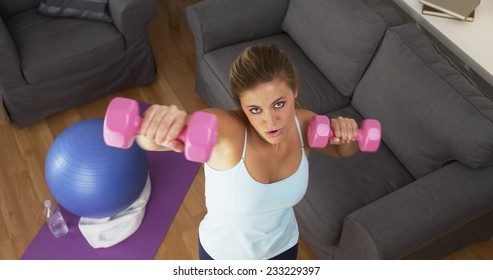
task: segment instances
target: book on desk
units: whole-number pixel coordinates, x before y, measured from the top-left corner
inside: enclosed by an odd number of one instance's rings
[[[472,21],[474,17],[474,12],[476,8],[480,3],[480,0],[419,0],[423,5],[423,9],[422,13],[424,14],[454,18],[466,21]]]
[[[462,20],[461,19],[446,13],[440,11],[429,6],[425,5],[423,5],[422,10],[422,14],[427,15],[429,15],[441,17],[458,20]],[[473,10],[470,15],[463,20],[470,22],[473,22],[475,13]]]

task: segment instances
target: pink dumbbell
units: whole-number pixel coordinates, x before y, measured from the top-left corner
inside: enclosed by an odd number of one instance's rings
[[[140,134],[140,127],[143,119],[139,116],[139,109],[138,102],[134,100],[125,98],[117,97],[110,102],[105,115],[103,133],[105,143],[109,146],[127,149],[133,144],[136,135]],[[207,162],[210,156],[217,139],[217,117],[213,114],[202,112],[195,112],[191,117],[187,127],[179,135],[177,139],[184,143],[184,150],[185,156],[188,160],[198,162]]]
[[[324,148],[328,143],[330,138],[334,137],[334,134],[330,127],[330,122],[328,117],[323,115],[316,115],[311,118],[308,130],[308,142],[311,148]],[[368,119],[363,121],[361,127],[358,131],[357,138],[360,150],[366,152],[376,152],[379,147],[381,139],[381,126],[379,122],[373,119]]]

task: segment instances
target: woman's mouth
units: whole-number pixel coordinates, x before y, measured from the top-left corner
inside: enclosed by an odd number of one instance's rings
[[[271,138],[273,138],[277,137],[281,134],[282,130],[283,129],[277,129],[279,130],[274,130],[266,132],[266,135]]]

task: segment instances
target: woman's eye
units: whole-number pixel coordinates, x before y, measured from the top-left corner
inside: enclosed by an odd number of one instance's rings
[[[251,108],[250,111],[252,114],[256,114],[260,113],[261,109],[260,111],[260,108]]]
[[[279,101],[281,102],[278,102],[274,104],[274,108],[280,108],[284,107],[285,103],[284,101]]]

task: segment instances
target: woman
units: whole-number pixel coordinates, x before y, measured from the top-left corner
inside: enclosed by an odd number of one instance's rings
[[[201,259],[296,259],[298,247],[298,229],[293,208],[304,196],[308,182],[308,157],[307,132],[309,120],[315,113],[295,107],[298,94],[298,81],[295,69],[289,58],[275,46],[266,46],[252,46],[241,53],[232,66],[230,73],[231,91],[240,109],[232,111],[213,109],[203,110],[215,114],[218,118],[218,139],[210,159],[204,166],[206,182],[205,187],[207,214],[199,226],[199,255]],[[145,114],[138,142],[144,149],[183,151],[183,144],[175,139],[187,122],[187,114],[173,106],[152,105]],[[351,156],[356,150],[357,126],[355,120],[339,117],[331,120],[331,126],[335,134],[325,151],[334,157]]]

